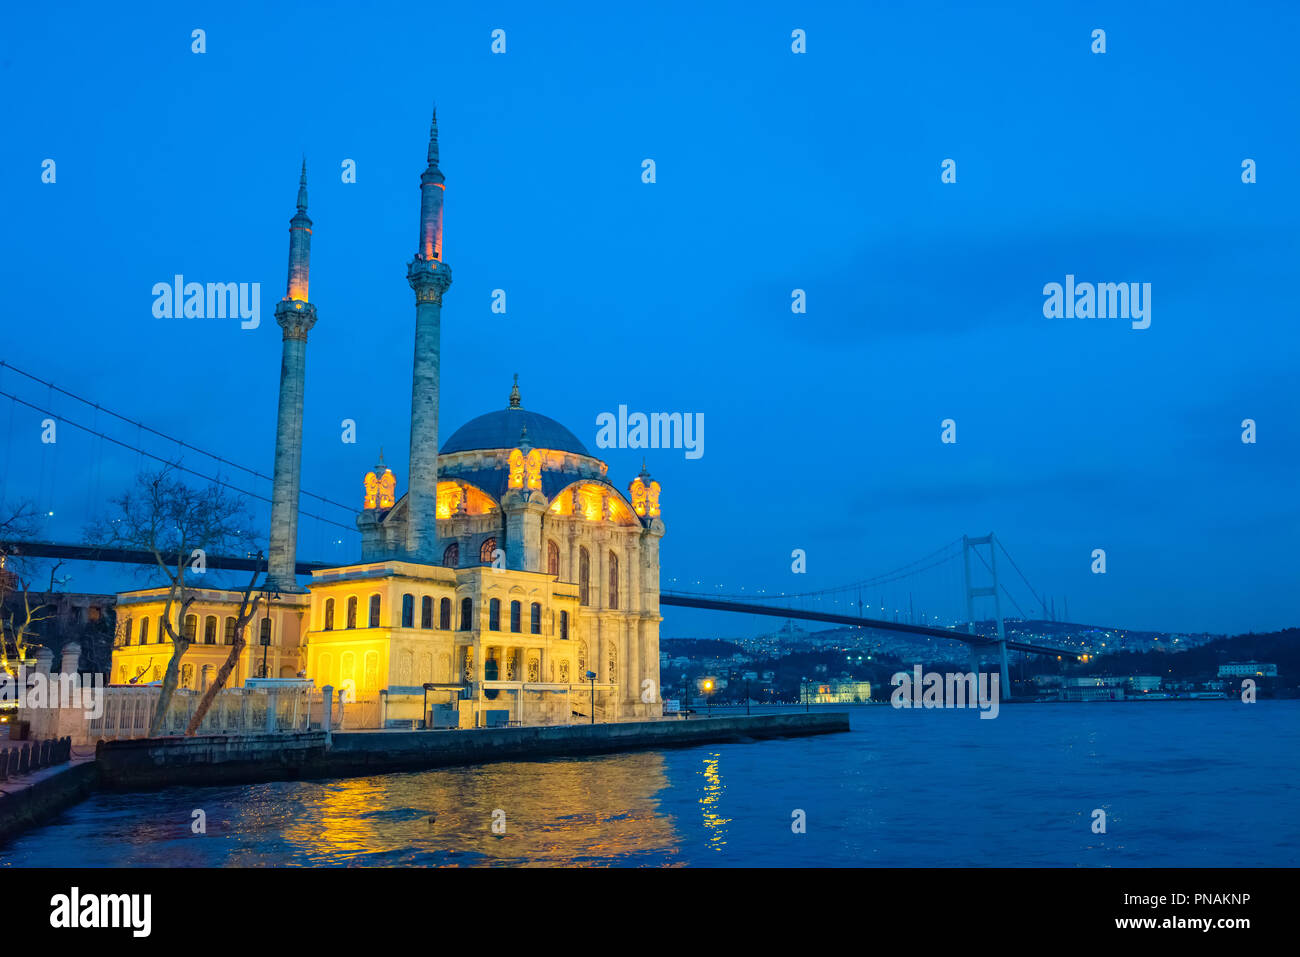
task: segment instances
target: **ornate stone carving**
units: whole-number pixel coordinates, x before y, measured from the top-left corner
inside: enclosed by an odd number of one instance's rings
[[[408,266],[408,283],[415,292],[417,302],[435,302],[441,304],[443,295],[452,283],[451,271],[448,265],[437,260],[426,259],[418,255]]]
[[[298,339],[306,341],[309,330],[313,327],[317,320],[316,308],[313,304],[296,300],[286,300],[277,303],[275,310],[275,317],[283,332],[283,339]]]

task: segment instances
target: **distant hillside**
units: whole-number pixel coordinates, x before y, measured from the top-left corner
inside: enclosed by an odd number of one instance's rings
[[[730,641],[716,639],[673,638],[660,640],[660,651],[674,657],[679,656],[689,657],[693,659],[706,658],[728,658],[734,655],[744,653],[742,647]]]
[[[1256,662],[1277,664],[1282,685],[1291,686],[1300,678],[1300,627],[1270,633],[1252,633],[1213,640],[1173,655],[1155,651],[1117,653],[1098,656],[1081,669],[1084,673],[1157,674],[1187,677],[1217,673],[1218,665],[1232,662]]]

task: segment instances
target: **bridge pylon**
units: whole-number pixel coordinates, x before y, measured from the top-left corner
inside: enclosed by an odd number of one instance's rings
[[[986,536],[978,537],[962,536],[968,631],[974,635],[975,599],[979,597],[993,597],[1000,662],[1001,697],[1011,698],[1011,690],[1004,624],[1000,606],[999,587],[996,565],[995,535],[991,532]],[[978,546],[987,546],[989,551],[988,567],[992,578],[990,586],[972,586],[971,554]],[[978,657],[972,645],[971,650],[973,669],[977,671]]]

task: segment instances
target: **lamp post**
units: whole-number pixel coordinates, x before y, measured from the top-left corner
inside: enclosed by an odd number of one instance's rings
[[[595,672],[590,670],[586,672],[586,677],[589,681],[591,685],[591,706],[590,723],[594,725],[594,683],[597,676]]]
[[[264,679],[269,676],[267,672],[269,647],[271,643],[271,637],[268,629],[262,628],[259,624],[259,641],[263,648],[263,659],[260,677]],[[264,592],[267,605],[267,617],[268,622],[271,602],[280,600],[280,595],[277,590],[273,592],[267,588]]]
[[[747,717],[750,714],[750,704],[749,681],[747,678],[745,681],[746,710]]]
[[[423,703],[423,718],[422,725],[424,729],[428,730],[430,725],[429,720],[428,693],[433,687],[432,683],[423,683],[424,698]]]
[[[715,684],[711,678],[706,678],[702,684],[702,690],[706,697],[706,715],[711,717],[711,695]]]

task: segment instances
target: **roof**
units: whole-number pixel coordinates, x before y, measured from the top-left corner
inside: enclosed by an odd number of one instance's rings
[[[507,408],[476,417],[454,432],[441,448],[440,454],[485,450],[513,449],[520,445],[522,431],[526,426],[528,442],[532,447],[562,451],[588,456],[588,451],[573,433],[560,423],[546,416],[519,408]]]

